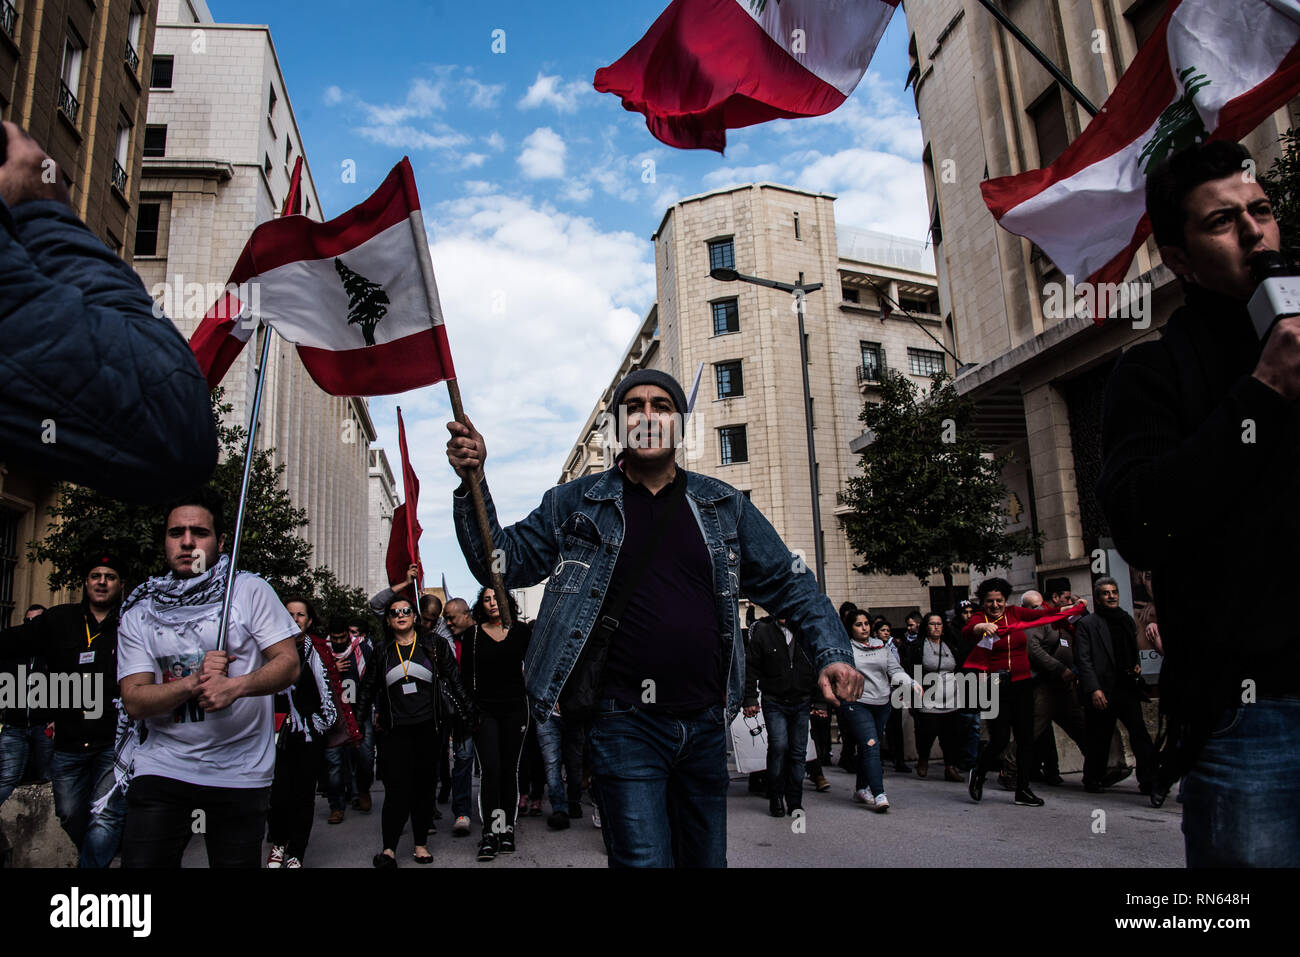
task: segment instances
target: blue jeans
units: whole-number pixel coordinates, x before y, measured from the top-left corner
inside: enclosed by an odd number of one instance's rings
[[[589,742],[593,776],[598,788],[604,838],[610,867],[726,867],[727,723],[722,705],[714,706],[689,719],[658,715],[606,699],[600,703],[590,729]]]
[[[879,705],[872,705],[855,702],[841,705],[838,710],[839,722],[850,726],[859,743],[860,751],[856,775],[856,790],[869,788],[873,797],[883,792],[883,773],[881,759],[881,741],[890,713],[890,705],[888,701]]]
[[[1300,867],[1300,777],[1296,770],[1296,755],[1300,748],[1300,699],[1263,699],[1224,714],[1191,771],[1183,780],[1178,798],[1182,805],[1186,855],[1188,867]]]
[[[583,727],[567,725],[561,716],[552,714],[546,722],[537,726],[537,735],[545,763],[549,798],[553,811],[568,814],[570,810],[581,810],[583,742]]]
[[[350,801],[357,797],[354,785],[352,763],[356,746],[345,744],[326,748],[324,754],[328,772],[327,800],[331,811],[345,809]]]
[[[85,868],[108,868],[120,845],[126,809],[125,798],[118,793],[99,815],[91,815],[91,806],[96,796],[110,786],[113,772],[114,750],[110,747],[83,753],[54,752],[51,768],[56,816],[80,852],[79,866]]]
[[[963,749],[963,758],[966,769],[973,768],[977,761],[980,745],[981,723],[981,716],[979,712],[962,713],[963,721],[966,727],[965,739]]]
[[[767,789],[769,798],[784,796],[788,810],[802,807],[802,789],[806,766],[810,702],[806,699],[798,704],[789,705],[763,700],[762,709],[768,737],[767,764]]]
[[[50,767],[53,751],[53,741],[45,734],[45,724],[30,728],[23,728],[6,725],[0,733],[0,806],[4,803],[17,785],[21,783],[30,755],[35,779],[46,780],[50,778]]]
[[[452,812],[455,817],[471,816],[472,800],[473,768],[475,755],[474,740],[469,735],[455,748],[452,772]]]

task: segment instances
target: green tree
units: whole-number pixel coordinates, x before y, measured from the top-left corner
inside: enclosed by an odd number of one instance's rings
[[[1300,136],[1295,129],[1289,129],[1278,139],[1283,147],[1281,154],[1274,160],[1267,173],[1258,175],[1258,182],[1270,198],[1280,228],[1282,248],[1294,254],[1300,253]]]
[[[981,571],[1009,563],[1013,556],[1035,550],[1040,539],[1030,531],[1007,533],[1004,509],[1008,494],[1000,474],[1012,456],[987,457],[974,431],[974,404],[958,395],[948,374],[936,375],[927,394],[899,373],[889,371],[882,385],[880,403],[867,403],[859,418],[876,438],[861,454],[862,476],[850,478],[843,498],[854,511],[843,518],[850,546],[864,558],[858,572],[914,576],[925,586],[934,572],[942,575],[947,591],[947,604],[953,604],[953,567],[964,562]]]
[[[80,563],[89,552],[106,548],[118,554],[125,586],[130,589],[149,576],[165,572],[161,525],[163,518],[159,507],[124,504],[92,489],[61,483],[45,538],[27,544],[28,561],[48,561],[52,566],[48,584],[53,589],[81,587]],[[296,591],[322,599],[339,614],[365,613],[368,604],[360,589],[342,587],[328,568],[310,566],[311,544],[296,535],[308,522],[305,510],[294,506],[287,492],[277,484],[285,465],[272,466],[272,450],[258,450],[254,453],[239,566],[262,576],[282,596]],[[232,407],[224,401],[224,390],[219,388],[212,393],[212,411],[216,420],[221,457],[211,483],[223,496],[226,509],[227,537],[232,536],[248,431],[243,426],[223,424]]]

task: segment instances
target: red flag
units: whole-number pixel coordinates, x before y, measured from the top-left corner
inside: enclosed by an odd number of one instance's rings
[[[305,368],[320,387],[329,394],[363,396],[399,393],[455,377],[428,251],[419,200],[410,163],[405,157],[370,198],[334,220],[321,224],[301,216],[288,216],[259,225],[250,237],[228,281],[239,289],[220,300],[191,337],[191,346],[211,386],[218,384],[260,318],[297,347]],[[241,295],[256,301],[246,306]]]
[[[743,127],[777,118],[818,115],[832,112],[848,98],[864,73],[899,0],[856,0],[852,3],[829,3],[818,0],[674,0],[644,37],[613,65],[596,71],[594,88],[620,96],[626,110],[643,113],[651,134],[669,146],[724,151],[727,129]]]
[[[299,155],[296,160],[290,184],[289,192],[284,203],[281,215],[293,215],[302,213],[301,176],[303,164],[303,156]]]
[[[407,517],[408,511],[406,503],[396,507],[393,513],[389,540],[385,562],[389,583],[406,580],[409,566],[416,561],[415,550],[410,543],[410,529]]]
[[[419,561],[418,544],[422,531],[418,521],[419,480],[410,462],[400,406],[397,411],[399,447],[405,502],[394,510],[393,521],[386,561],[386,566],[391,582],[405,579],[410,565]],[[418,588],[423,591],[423,569],[419,570]]]

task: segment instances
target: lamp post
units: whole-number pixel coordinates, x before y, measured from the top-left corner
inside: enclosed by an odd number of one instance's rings
[[[809,380],[804,301],[806,294],[822,289],[823,283],[804,284],[802,281],[792,284],[741,274],[734,269],[718,267],[710,271],[710,277],[723,282],[741,281],[789,293],[795,296],[802,370],[808,455],[808,463],[812,504],[812,517],[814,529],[815,577],[821,594],[826,594],[824,571],[825,560],[822,532],[812,413],[812,402]]]

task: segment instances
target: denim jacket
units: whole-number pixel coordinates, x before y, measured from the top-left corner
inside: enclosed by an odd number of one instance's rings
[[[536,721],[545,722],[595,625],[613,575],[625,529],[622,473],[616,467],[547,490],[539,507],[520,522],[502,531],[485,480],[481,485],[499,569],[507,588],[525,588],[548,578],[525,663],[525,682]],[[802,641],[817,673],[834,662],[854,663],[849,639],[830,600],[820,592],[814,577],[792,554],[768,521],[740,492],[725,483],[697,473],[686,472],[686,495],[712,559],[719,633],[731,635],[726,702],[728,722],[739,712],[744,689],[745,654],[737,605],[741,593],[773,615],[789,619]],[[456,533],[469,568],[480,583],[490,583],[491,558],[486,556],[468,490],[452,495]]]

